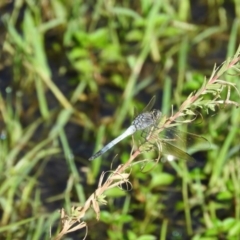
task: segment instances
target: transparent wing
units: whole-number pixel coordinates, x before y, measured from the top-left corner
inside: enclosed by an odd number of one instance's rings
[[[178,160],[181,159],[188,161],[195,161],[195,159],[190,155],[188,153],[173,145],[169,142],[163,141],[160,142],[161,146],[163,155],[165,156],[168,161],[172,161],[178,159]]]
[[[144,108],[142,112],[149,112],[152,108],[155,103],[156,99],[156,96],[153,96],[145,108]]]
[[[194,148],[194,146],[198,148],[207,149],[205,148],[210,148],[210,144],[207,139],[201,136],[187,132],[184,132],[179,130],[175,127],[171,127],[173,128],[169,128],[165,129],[159,133],[158,132],[158,137],[163,140],[170,143],[170,144],[175,146],[183,150],[191,148]]]
[[[154,95],[151,99],[141,112],[139,114],[139,112],[134,106],[134,115],[133,113],[134,118],[135,118],[142,113],[149,112],[150,112],[154,104],[155,104],[156,98]]]
[[[155,130],[149,138],[149,142],[153,144],[158,146],[158,150],[170,161],[178,159],[182,159],[192,161],[196,160],[188,153],[204,150],[210,148],[210,143],[204,137],[189,133],[180,131],[174,127],[170,128],[165,129],[159,133],[155,128]],[[192,150],[188,152],[187,151],[187,150]]]

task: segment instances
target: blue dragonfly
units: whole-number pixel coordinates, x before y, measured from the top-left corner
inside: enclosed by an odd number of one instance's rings
[[[119,136],[113,140],[92,156],[88,159],[91,161],[99,157],[118,143],[125,138],[133,134],[138,131],[142,131],[141,137],[142,135],[145,139],[144,143],[149,142],[152,146],[156,145],[158,150],[168,161],[179,159],[183,159],[189,161],[196,161],[193,157],[185,151],[187,146],[187,141],[191,143],[196,142],[206,145],[207,141],[206,139],[200,136],[193,134],[181,132],[174,127],[167,128],[163,128],[159,125],[162,115],[161,111],[155,109],[151,110],[155,102],[155,95],[148,104],[140,114],[135,118],[130,126]],[[151,149],[152,147],[148,148]]]
[[[99,151],[89,158],[90,161],[95,159],[110,149],[115,145],[125,138],[133,134],[137,131],[143,130],[153,126],[156,125],[159,120],[161,116],[161,112],[160,111],[155,109],[151,111],[150,111],[152,108],[155,102],[155,95],[150,101],[141,114],[140,114],[135,118],[130,126],[119,136],[105,146]]]

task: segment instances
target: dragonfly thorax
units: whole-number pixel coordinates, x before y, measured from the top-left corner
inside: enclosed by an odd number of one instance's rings
[[[141,130],[151,126],[154,125],[161,116],[161,112],[158,110],[155,109],[150,112],[145,112],[141,114],[140,114],[133,120],[132,124],[136,129],[137,130]]]

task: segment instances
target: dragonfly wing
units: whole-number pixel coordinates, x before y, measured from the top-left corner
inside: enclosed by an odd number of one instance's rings
[[[180,131],[174,127],[170,127],[172,128],[166,128],[159,132],[157,130],[152,132],[148,141],[154,144],[156,143],[158,147],[158,150],[169,160],[183,159],[189,161],[195,161],[195,160],[191,155],[186,152],[187,150],[192,153],[200,150],[200,152],[203,148],[206,149],[206,146],[209,142],[203,137],[185,132]]]
[[[179,130],[175,127],[171,127],[173,128],[169,128],[165,129],[158,134],[158,136],[159,138],[184,151],[187,149],[190,150],[191,148],[191,152],[194,152],[204,150],[210,148],[210,144],[207,139],[201,136],[186,132],[183,132]]]
[[[170,143],[165,141],[161,141],[160,146],[160,150],[165,157],[166,157],[168,161],[178,160],[183,159],[189,161],[195,161],[195,159],[190,155],[186,152],[175,146]]]
[[[153,96],[147,105],[143,110],[142,112],[149,112],[152,108],[156,100],[156,96]]]

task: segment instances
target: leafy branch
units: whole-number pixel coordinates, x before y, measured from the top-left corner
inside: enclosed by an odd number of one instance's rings
[[[239,103],[231,100],[231,90],[234,89],[240,95],[238,90],[235,84],[225,81],[219,78],[230,69],[235,70],[238,74],[240,70],[237,65],[240,60],[240,46],[233,58],[227,60],[219,67],[214,67],[212,74],[207,82],[206,79],[200,89],[194,93],[191,93],[187,99],[181,105],[178,112],[165,119],[161,122],[158,130],[159,132],[174,125],[178,118],[184,116],[194,115],[194,109],[199,108],[206,110],[207,114],[209,110],[215,111],[215,108],[221,105],[233,105],[239,108]],[[53,239],[57,240],[61,239],[63,235],[87,227],[87,225],[83,220],[86,213],[92,207],[96,215],[97,220],[99,220],[100,214],[100,204],[107,204],[104,193],[108,190],[115,187],[120,187],[124,184],[130,184],[129,175],[131,174],[126,171],[131,167],[132,162],[143,152],[138,147],[130,156],[129,160],[125,163],[118,166],[116,170],[109,172],[103,172],[99,181],[98,188],[91,195],[85,203],[84,206],[73,207],[69,216],[62,208],[61,212],[61,219],[62,227],[61,232]],[[227,95],[225,99],[222,99],[222,95],[225,88],[227,88]],[[110,174],[105,181],[104,180],[105,174]],[[156,144],[158,145],[157,139]]]

